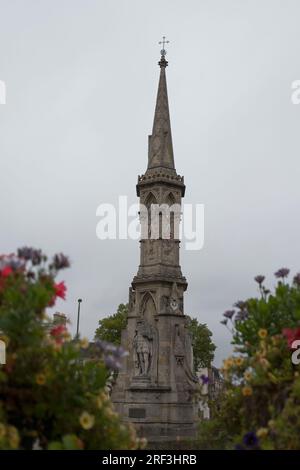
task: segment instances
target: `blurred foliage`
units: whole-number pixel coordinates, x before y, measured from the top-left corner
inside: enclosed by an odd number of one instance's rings
[[[288,269],[283,268],[274,274],[278,280],[273,293],[264,286],[264,276],[255,277],[261,296],[236,303],[233,310],[226,310],[222,322],[232,333],[235,354],[224,361],[222,371],[225,381],[224,392],[213,406],[217,408],[211,421],[200,423],[198,447],[202,448],[271,449],[300,449],[300,366],[292,363],[293,342],[300,339],[300,274],[296,275],[291,283],[287,283]]]
[[[122,424],[104,390],[106,379],[109,373],[106,363],[116,364],[120,355],[120,348],[110,349],[108,362],[102,347],[102,354],[96,361],[82,360],[82,348],[88,347],[88,340],[72,341],[65,325],[53,325],[46,313],[47,307],[55,304],[57,297],[65,298],[66,288],[63,282],[56,283],[55,279],[60,270],[69,266],[69,261],[64,255],[59,254],[49,261],[41,251],[28,248],[18,250],[18,255],[0,256],[0,339],[6,343],[6,364],[0,366],[0,449],[136,449],[140,444],[136,437],[133,429]]]

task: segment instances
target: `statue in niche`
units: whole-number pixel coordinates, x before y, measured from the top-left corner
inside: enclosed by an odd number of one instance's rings
[[[153,344],[154,334],[153,327],[144,320],[140,320],[137,324],[133,340],[134,362],[136,371],[138,376],[148,376],[151,368],[153,355]]]
[[[129,304],[128,308],[129,312],[132,312],[134,309],[135,308],[136,294],[135,290],[131,289],[133,288],[131,286],[129,289]]]

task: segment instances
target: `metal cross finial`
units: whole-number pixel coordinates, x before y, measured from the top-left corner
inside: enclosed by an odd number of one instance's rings
[[[162,44],[161,56],[164,57],[166,55],[165,44],[168,44],[169,43],[168,39],[167,41],[165,36],[163,36],[162,41],[159,42],[159,44]]]

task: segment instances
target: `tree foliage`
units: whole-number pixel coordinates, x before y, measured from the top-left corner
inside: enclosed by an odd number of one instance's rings
[[[100,340],[109,342],[116,345],[121,345],[121,332],[126,326],[128,310],[128,304],[123,304],[121,303],[118,308],[116,313],[104,318],[99,321],[99,325],[95,333],[95,338]]]
[[[191,318],[189,324],[189,331],[191,335],[193,348],[194,364],[194,368],[196,372],[200,367],[210,367],[213,361],[214,357],[214,352],[216,347],[212,341],[212,332],[208,328],[206,324],[200,324],[196,318]]]

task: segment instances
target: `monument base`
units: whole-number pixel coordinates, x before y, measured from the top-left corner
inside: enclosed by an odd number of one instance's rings
[[[134,384],[125,391],[125,395],[114,390],[112,395],[112,399],[115,409],[120,415],[124,423],[129,423],[133,424],[139,437],[145,437],[149,443],[187,440],[196,438],[197,432],[197,415],[196,404],[192,401],[182,403],[174,400],[176,394],[172,392],[170,387],[149,386],[145,387]]]

